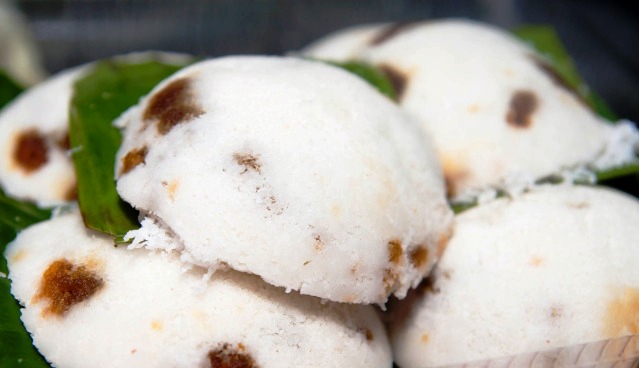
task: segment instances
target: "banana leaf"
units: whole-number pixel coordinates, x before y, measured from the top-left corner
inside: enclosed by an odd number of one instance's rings
[[[0,70],[0,110],[7,104],[20,94],[24,90],[16,82],[7,75],[4,71]]]
[[[356,61],[340,62],[336,62],[330,61],[329,64],[339,67],[358,76],[367,82],[381,93],[393,100],[397,100],[397,94],[388,76],[379,69],[371,65],[361,62]]]
[[[20,307],[10,293],[10,281],[7,277],[8,271],[6,261],[3,255],[0,260],[0,367],[7,368],[17,367],[48,368],[49,366],[32,344],[31,338],[20,321]],[[48,219],[51,215],[51,211],[47,209],[41,209],[30,203],[18,201],[9,197],[0,189],[0,253],[4,255],[7,244],[14,239],[18,232],[32,224]]]
[[[116,191],[114,176],[115,156],[121,142],[120,131],[113,126],[113,121],[161,81],[181,68],[182,66],[151,61],[133,64],[124,62],[104,61],[97,64],[91,72],[76,82],[70,108],[70,140],[77,179],[78,201],[85,224],[88,228],[115,236],[118,243],[129,230],[138,228],[137,213],[127,204],[121,200]]]

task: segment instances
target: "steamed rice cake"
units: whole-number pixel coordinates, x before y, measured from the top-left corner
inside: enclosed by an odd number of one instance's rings
[[[87,70],[83,68],[75,68],[58,74],[24,92],[0,112],[0,184],[6,193],[16,198],[33,201],[42,206],[56,205],[76,199],[74,166],[69,153],[69,106],[73,89],[73,83]]]
[[[596,115],[589,107],[555,70],[550,61],[510,33],[491,25],[460,19],[447,19],[434,21],[392,24],[367,24],[335,32],[302,49],[301,54],[315,58],[340,61],[358,60],[372,64],[387,74],[397,91],[399,105],[419,120],[424,130],[430,134],[442,164],[451,197],[460,198],[494,186],[507,187],[512,183],[519,185],[564,170],[590,164],[597,170],[619,165],[634,159],[639,140],[636,128],[628,122],[613,126]]]
[[[221,58],[197,63],[168,78],[118,121],[124,128],[124,140],[117,157],[117,188],[121,197],[143,213],[142,229],[133,233],[133,245],[155,249],[178,249],[185,262],[212,268],[227,267],[258,275],[271,284],[334,301],[356,303],[384,303],[391,292],[401,297],[427,274],[445,245],[449,234],[452,215],[446,202],[442,175],[433,151],[417,125],[388,100],[359,78],[333,66],[291,58],[246,56]]]
[[[56,367],[74,368],[163,367],[319,367],[390,367],[392,363],[389,344],[383,327],[373,307],[322,302],[317,298],[290,293],[266,284],[257,277],[232,271],[215,273],[209,280],[206,270],[186,270],[176,254],[114,247],[110,237],[85,229],[79,212],[71,212],[33,226],[22,232],[6,251],[13,293],[24,307],[21,318],[41,354]]]
[[[455,232],[444,255],[414,302],[403,316],[399,316],[391,330],[391,339],[397,364],[402,367],[441,366],[550,349],[639,333],[639,268],[636,263],[639,258],[639,201],[629,195],[609,189],[578,186],[549,186],[540,188],[513,199],[504,198],[467,210],[456,218]]]

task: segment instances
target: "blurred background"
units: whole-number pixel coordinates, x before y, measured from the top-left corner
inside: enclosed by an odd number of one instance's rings
[[[400,0],[347,1],[343,0],[237,0],[233,1],[175,0],[0,0],[5,8],[9,5],[22,14],[47,72],[51,73],[89,61],[127,52],[153,49],[184,52],[204,56],[218,56],[230,54],[280,54],[297,49],[332,31],[358,23],[415,20],[452,17],[460,17],[485,21],[507,28],[529,23],[553,24],[576,63],[582,75],[594,90],[604,97],[618,115],[639,122],[639,14],[632,2],[620,1],[572,0]],[[4,22],[0,16],[0,33]]]

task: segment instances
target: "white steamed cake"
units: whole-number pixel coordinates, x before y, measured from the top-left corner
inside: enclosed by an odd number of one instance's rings
[[[309,57],[341,61],[358,60],[377,66],[388,75],[399,93],[399,105],[421,122],[423,129],[431,135],[445,174],[450,196],[461,198],[492,186],[504,186],[525,184],[547,175],[589,164],[598,169],[619,165],[634,158],[639,139],[636,128],[628,121],[615,127],[595,114],[554,70],[549,61],[511,33],[491,25],[462,19],[446,19],[430,21],[395,24],[369,24],[338,31],[319,40],[302,50],[301,54]]]
[[[447,365],[550,349],[639,333],[639,268],[636,263],[639,258],[639,200],[628,195],[611,189],[576,186],[543,186],[513,199],[503,198],[468,210],[456,217],[455,234],[422,293],[411,306],[410,311],[396,320],[391,332],[391,339],[397,364],[403,368]]]
[[[232,271],[215,273],[209,280],[202,269],[185,270],[177,254],[114,247],[112,238],[86,229],[78,212],[71,212],[33,226],[23,231],[6,251],[13,293],[24,306],[21,318],[39,351],[56,367],[72,368],[165,367],[313,367],[390,367],[392,363],[389,344],[383,327],[373,307],[323,302],[317,298],[290,293],[266,284],[257,277]]]
[[[226,267],[258,275],[270,284],[335,301],[383,304],[392,292],[401,297],[427,273],[447,242],[452,215],[445,199],[442,175],[433,151],[417,125],[382,95],[360,79],[340,69],[320,63],[291,58],[246,56],[221,58],[197,63],[168,78],[119,120],[125,136],[117,157],[117,189],[121,196],[146,216],[141,230],[135,232],[134,246],[180,250],[184,261],[214,269]],[[177,242],[164,242],[167,233]]]

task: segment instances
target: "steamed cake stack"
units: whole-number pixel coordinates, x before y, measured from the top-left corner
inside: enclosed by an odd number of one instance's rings
[[[492,186],[506,187],[527,184],[545,176],[584,165],[593,165],[595,170],[620,165],[634,158],[639,136],[632,124],[611,125],[596,115],[565,82],[548,60],[511,34],[492,26],[465,20],[454,19],[400,24],[369,24],[335,32],[301,50],[303,55],[317,59],[344,61],[356,60],[366,62],[378,67],[387,74],[397,90],[399,105],[421,122],[424,131],[430,134],[442,164],[451,197],[462,198]]]
[[[76,209],[23,231],[6,251],[13,293],[24,306],[22,318],[39,351],[57,367],[221,367],[338,366],[391,367],[390,345],[375,309],[368,304],[384,304],[390,294],[402,297],[422,280],[441,254],[451,233],[452,215],[445,198],[443,178],[436,158],[418,126],[391,102],[354,75],[322,63],[275,57],[229,57],[196,63],[164,81],[117,121],[123,128],[123,143],[117,155],[117,188],[122,197],[142,212],[142,227],[128,234],[133,241],[128,248],[110,246],[112,239],[85,229]]]
[[[129,249],[111,247],[112,239],[85,229],[76,209],[23,231],[6,252],[15,295],[25,307],[22,319],[40,351],[57,367],[217,367],[342,366],[389,367],[392,363],[391,348],[374,308],[363,304],[384,304],[391,294],[400,299],[430,275],[391,315],[391,341],[396,361],[402,367],[455,364],[639,333],[637,322],[639,278],[635,267],[639,203],[631,197],[606,189],[568,186],[540,187],[470,209],[454,220],[445,199],[442,164],[451,197],[507,183],[513,176],[533,179],[577,165],[623,162],[633,155],[638,135],[627,125],[607,126],[552,74],[547,61],[508,35],[490,27],[462,20],[400,25],[368,25],[341,32],[307,49],[308,55],[337,60],[365,60],[381,68],[395,84],[401,109],[353,75],[321,63],[281,57],[228,57],[199,62],[166,79],[116,122],[124,130],[115,170],[118,193],[141,213],[141,228],[129,233]]]

